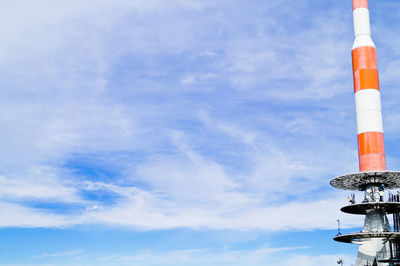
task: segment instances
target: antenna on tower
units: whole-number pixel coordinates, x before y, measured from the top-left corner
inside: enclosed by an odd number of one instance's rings
[[[338,232],[336,236],[338,236],[342,235],[340,231],[340,220],[338,220],[340,219],[336,220],[338,224]]]

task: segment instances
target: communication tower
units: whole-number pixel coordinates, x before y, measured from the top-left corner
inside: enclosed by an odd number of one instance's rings
[[[363,200],[357,204],[353,193],[349,199],[350,204],[340,209],[347,214],[366,215],[362,231],[348,234],[339,234],[334,237],[335,241],[358,244],[359,248],[356,262],[356,266],[375,265],[400,265],[400,234],[399,230],[400,222],[400,194],[394,195],[390,193],[387,201],[385,201],[385,190],[400,188],[400,171],[387,171],[386,166],[379,80],[375,45],[371,37],[368,0],[352,0],[355,39],[352,49],[353,75],[356,107],[359,166],[360,172],[348,174],[335,178],[330,183],[333,187],[346,190],[360,191],[364,192]],[[391,228],[386,214],[393,214],[393,232]]]

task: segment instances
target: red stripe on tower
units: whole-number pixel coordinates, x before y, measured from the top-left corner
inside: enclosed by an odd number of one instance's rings
[[[381,109],[379,79],[376,54],[376,49],[371,37],[368,4],[368,0],[353,0],[353,14],[355,38],[352,51],[354,89],[356,102],[358,142],[359,162],[360,171],[365,171],[386,170],[386,165],[384,144],[383,127]]]
[[[368,0],[353,0],[352,2],[353,10],[355,10],[356,8],[365,7],[363,8],[368,8]]]

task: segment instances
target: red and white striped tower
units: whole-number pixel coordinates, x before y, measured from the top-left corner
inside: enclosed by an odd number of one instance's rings
[[[365,171],[386,170],[386,165],[384,143],[382,119],[379,81],[376,52],[376,49],[371,37],[368,3],[368,0],[353,0],[353,13],[355,40],[353,45],[352,52],[354,88],[356,102],[357,122],[359,165],[360,171]]]
[[[339,234],[333,239],[340,242],[355,243],[360,245],[355,266],[372,265],[396,265],[389,263],[400,262],[400,237],[399,226],[395,227],[395,232],[392,232],[386,214],[394,214],[394,224],[400,224],[400,193],[397,198],[390,194],[389,201],[384,202],[384,190],[400,188],[400,172],[386,170],[386,166],[379,80],[375,45],[371,37],[368,0],[352,0],[355,39],[352,49],[353,75],[357,122],[359,165],[360,172],[339,176],[331,181],[331,185],[337,188],[348,190],[364,191],[364,197],[361,203],[356,203],[354,193],[350,199],[350,205],[340,208],[344,213],[365,215],[365,222],[361,232],[346,234]]]

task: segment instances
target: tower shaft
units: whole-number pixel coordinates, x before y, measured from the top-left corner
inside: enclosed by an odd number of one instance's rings
[[[352,0],[353,8],[353,15],[355,39],[352,49],[353,75],[356,106],[359,162],[359,167],[360,171],[365,171],[386,170],[386,166],[384,142],[380,92],[376,50],[374,43],[371,37],[368,0]]]

